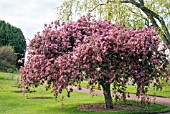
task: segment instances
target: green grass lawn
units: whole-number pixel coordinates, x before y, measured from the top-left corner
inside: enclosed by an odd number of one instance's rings
[[[61,102],[60,100],[61,96],[66,96],[66,92],[65,92],[61,95],[60,95],[56,101],[54,99],[53,92],[52,94],[50,90],[46,92],[42,86],[38,88],[37,88],[35,93],[28,93],[24,95],[20,93],[16,93],[15,91],[19,91],[20,89],[21,88],[12,87],[16,84],[15,79],[20,75],[18,74],[14,74],[4,73],[0,72],[0,114],[131,114],[135,114],[145,112],[157,112],[170,111],[169,107],[157,104],[153,104],[150,108],[146,109],[147,108],[143,108],[140,110],[132,112],[133,111],[125,111],[99,112],[94,112],[78,111],[76,107],[83,104],[103,103],[104,103],[104,99],[103,96],[96,96],[92,98],[92,95],[84,93],[80,93],[76,92],[71,93],[71,97],[69,98],[65,97],[64,100],[64,108],[60,109]],[[48,97],[52,99],[37,100],[32,100],[27,98],[33,98],[35,97]],[[127,101],[134,104],[139,105],[139,103],[133,101]],[[11,76],[14,78],[9,78]]]
[[[147,93],[147,95],[154,95],[155,92],[157,97],[158,96],[170,98],[170,85],[169,87],[170,83],[169,81],[165,87],[164,85],[162,90],[157,90],[153,87],[149,87],[148,91],[149,90]],[[127,85],[127,89],[126,92],[135,93],[136,93],[136,90],[137,86]],[[86,86],[88,82],[87,81],[83,81],[82,83],[81,81],[81,86],[86,88]]]
[[[165,86],[165,88],[164,86],[162,90],[157,90],[153,87],[149,87],[147,94],[150,95],[154,95],[154,91],[156,96],[157,96],[170,98],[170,86]],[[136,89],[137,87],[136,86],[128,85],[127,88],[127,92],[134,93],[136,93]]]

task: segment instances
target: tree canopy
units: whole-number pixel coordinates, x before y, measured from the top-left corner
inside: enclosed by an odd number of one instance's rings
[[[75,19],[76,16],[88,15],[89,13],[93,15],[95,15],[100,19],[108,19],[113,21],[117,23],[121,23],[120,22],[124,23],[126,27],[131,27],[135,28],[142,27],[145,25],[157,27],[161,37],[168,47],[169,46],[170,46],[170,19],[169,21],[170,15],[170,1],[168,0],[118,0],[65,0],[61,6],[57,7],[58,11],[58,15],[62,20],[66,21],[70,20]]]
[[[81,83],[84,79],[88,79],[88,87],[91,85],[98,85],[103,87],[104,94],[107,108],[113,108],[112,100],[110,92],[110,85],[113,84],[114,91],[119,92],[123,95],[123,98],[125,98],[126,83],[130,81],[137,85],[137,95],[145,94],[147,92],[147,88],[155,79],[156,81],[155,86],[159,88],[160,84],[159,82],[161,78],[167,78],[167,76],[162,74],[166,73],[168,74],[166,67],[168,63],[165,53],[166,46],[164,45],[159,49],[160,40],[157,33],[155,28],[151,27],[146,27],[134,29],[126,28],[122,24],[114,25],[111,21],[107,20],[102,21],[98,21],[93,18],[87,17],[82,17],[75,22],[61,23],[58,21],[49,25],[45,25],[45,29],[42,33],[38,33],[31,41],[28,50],[28,60],[25,65],[25,66],[20,69],[22,74],[21,78],[22,82],[25,86],[25,88],[29,90],[30,86],[34,86],[36,87],[44,83],[46,83],[45,87],[47,90],[51,88],[53,91],[55,96],[57,97],[58,93],[62,93],[63,89],[67,89],[68,95],[72,90],[72,86],[77,83],[80,90],[81,88]]]
[[[15,27],[10,24],[5,22],[6,21],[0,20],[0,46],[7,46],[9,45],[13,47],[15,52],[17,55],[17,59],[15,63],[18,68],[19,68],[21,64],[20,63],[19,65],[17,61],[22,58],[24,57],[26,48],[26,41],[24,36],[20,28]]]

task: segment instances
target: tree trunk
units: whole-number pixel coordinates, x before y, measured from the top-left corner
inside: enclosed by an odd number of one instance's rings
[[[111,98],[110,88],[110,84],[105,84],[107,85],[102,85],[103,89],[103,93],[105,98],[106,108],[109,109],[113,109],[112,96]]]

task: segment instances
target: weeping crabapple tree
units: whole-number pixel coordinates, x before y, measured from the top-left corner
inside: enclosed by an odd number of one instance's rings
[[[155,28],[149,27],[144,27],[141,29],[136,29],[126,28],[120,24],[121,25],[115,25],[111,23],[112,22],[107,20],[101,21],[97,21],[93,18],[89,17],[82,17],[75,22],[61,23],[57,21],[48,25],[45,25],[45,29],[42,33],[38,33],[31,41],[28,47],[28,61],[26,62],[24,67],[21,67],[21,80],[27,90],[32,86],[36,87],[44,83],[48,86],[45,86],[46,90],[51,89],[56,97],[65,89],[68,91],[68,97],[73,90],[71,87],[78,83],[78,88],[81,89],[81,83],[84,79],[88,79],[87,88],[95,85],[102,86],[107,110],[108,109],[113,109],[113,105],[112,100],[110,89],[112,83],[114,91],[120,92],[125,100],[126,96],[125,92],[126,88],[126,85],[130,80],[137,85],[137,90],[136,95],[146,94],[147,88],[155,79],[156,81],[155,86],[160,87],[160,78],[166,78],[165,73],[168,73],[166,69],[168,62],[166,58],[165,52],[166,46],[164,45],[160,50],[159,45],[161,41],[159,39]]]

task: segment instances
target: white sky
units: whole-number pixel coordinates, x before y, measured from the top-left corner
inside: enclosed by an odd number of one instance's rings
[[[26,39],[32,39],[37,32],[41,32],[44,28],[44,24],[46,23],[47,24],[57,19],[56,11],[56,7],[62,4],[63,0],[0,0],[0,20],[4,20],[12,25],[17,27],[21,29]]]

